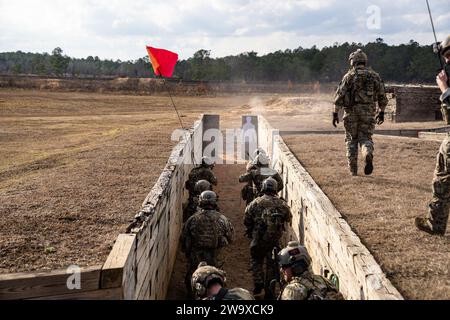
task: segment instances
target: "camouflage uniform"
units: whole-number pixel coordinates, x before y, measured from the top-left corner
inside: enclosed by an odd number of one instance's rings
[[[319,275],[314,275],[308,271],[306,271],[300,276],[296,276],[292,278],[282,291],[279,299],[282,300],[344,300],[343,296],[329,280]]]
[[[263,213],[267,210],[275,210],[282,215],[282,219],[283,223],[290,223],[292,218],[291,211],[286,202],[275,195],[264,194],[263,196],[257,198],[248,205],[245,211],[244,224],[247,229],[247,234],[252,234],[252,241],[250,247],[252,271],[255,288],[265,288],[266,295],[269,291],[270,282],[275,276],[273,268],[274,262],[272,256],[272,251],[274,247],[279,247],[279,242],[284,231],[284,228],[275,233],[269,232],[267,224],[263,220]],[[266,259],[266,272],[264,272],[264,262]]]
[[[327,279],[318,275],[314,275],[311,271],[311,258],[306,248],[295,241],[291,241],[286,248],[279,251],[277,256],[278,262],[285,279],[288,283],[283,288],[279,296],[279,300],[343,300],[343,296],[339,292],[337,288]]]
[[[421,230],[432,234],[445,235],[447,227],[450,205],[450,132],[442,143],[438,152],[435,172],[432,187],[433,193],[433,197],[429,205],[429,211],[426,218],[418,217],[415,222],[416,226]],[[443,112],[444,121],[449,121],[448,112],[450,108],[450,88],[449,87],[440,97],[442,104],[441,108]],[[448,36],[446,40],[441,45],[441,53],[443,56],[447,55],[450,50],[450,36]],[[446,65],[446,73],[448,68],[449,64],[448,62]]]
[[[213,185],[217,185],[217,179],[213,172],[211,168],[203,165],[199,165],[201,166],[196,167],[191,171],[185,184],[185,188],[189,191],[189,201],[191,201],[195,197],[195,193],[194,189],[197,182],[201,180],[205,180],[209,182]]]
[[[215,210],[207,209],[201,209],[188,219],[184,225],[181,237],[182,250],[186,255],[189,262],[189,266],[186,276],[186,286],[190,289],[190,282],[192,273],[196,270],[200,262],[205,261],[211,266],[219,266],[220,254],[221,249],[231,243],[234,231],[232,225],[226,217]]]
[[[253,296],[248,290],[241,288],[228,289],[222,288],[220,292],[216,295],[203,299],[206,300],[243,300],[247,301],[251,300],[255,300]]]
[[[254,300],[254,298],[247,290],[240,288],[228,289],[224,288],[226,281],[226,273],[222,270],[212,266],[208,266],[206,262],[201,262],[193,274],[191,280],[191,287],[196,299],[211,300]],[[210,289],[212,285],[220,285],[221,288],[217,294],[208,296],[208,289]]]
[[[252,169],[245,174],[240,176],[239,181],[241,183],[247,183],[242,192],[243,199],[247,201],[247,205],[251,203],[254,200],[255,196],[260,195],[263,181],[270,177],[274,178],[277,182],[278,188],[278,192],[284,189],[283,182],[281,177],[279,173],[275,170],[268,167],[257,167]],[[248,192],[246,196],[244,196],[244,191]],[[251,190],[252,194],[248,191]],[[246,190],[244,189],[249,188]]]
[[[210,183],[206,180],[199,180],[195,185],[194,190],[194,194],[192,199],[189,199],[183,211],[183,222],[184,222],[190,217],[197,212],[199,204],[199,198],[201,193],[208,190],[212,191],[212,188]],[[213,208],[217,211],[220,211],[217,205]]]
[[[383,114],[388,102],[383,81],[377,73],[364,65],[355,65],[351,69],[344,77],[339,85],[335,95],[335,113],[339,112],[340,109],[344,108],[344,124],[346,136],[347,155],[349,168],[354,175],[357,175],[358,152],[358,143],[366,161],[372,161],[373,157],[374,147],[372,137],[375,127],[376,102],[378,101],[378,105],[380,110]]]

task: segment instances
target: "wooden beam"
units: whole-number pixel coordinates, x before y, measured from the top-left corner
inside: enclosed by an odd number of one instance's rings
[[[80,293],[99,289],[101,266],[82,268],[80,277],[81,281],[81,289],[76,289],[70,290],[67,286],[67,280],[72,274],[66,272],[66,270],[58,270],[49,272],[25,273],[17,273],[0,275],[0,299],[24,299],[54,295],[62,295],[76,293]]]
[[[120,234],[116,240],[112,250],[109,255],[101,271],[100,289],[104,289],[121,287],[124,273],[124,269],[130,257],[134,257],[135,249],[135,240],[136,236],[133,234]]]
[[[110,289],[105,289],[83,292],[79,292],[63,295],[59,295],[43,297],[35,298],[29,300],[122,300],[122,288],[112,288]]]

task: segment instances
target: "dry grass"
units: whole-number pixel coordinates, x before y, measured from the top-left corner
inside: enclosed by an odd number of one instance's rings
[[[151,97],[81,93],[54,93],[42,91],[0,90],[0,218],[0,273],[53,269],[66,267],[72,264],[83,266],[103,264],[118,233],[123,232],[138,210],[143,200],[159,176],[171,151],[170,133],[179,126],[167,96]],[[184,123],[190,126],[203,112],[213,112],[241,121],[231,109],[249,101],[244,97],[200,98],[176,97],[176,102],[182,113]]]
[[[435,237],[417,231],[414,225],[414,217],[426,214],[427,204],[431,196],[431,184],[435,162],[435,157],[440,143],[407,138],[375,137],[375,171],[372,177],[351,177],[347,171],[344,140],[343,135],[333,135],[327,136],[310,135],[306,136],[285,137],[286,142],[315,180],[333,202],[378,261],[390,279],[407,299],[450,299],[450,286],[449,263],[450,259],[449,236]],[[360,173],[364,165],[360,163]]]

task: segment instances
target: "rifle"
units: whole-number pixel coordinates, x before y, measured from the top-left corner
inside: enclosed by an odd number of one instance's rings
[[[433,46],[433,50],[435,54],[437,54],[438,60],[439,58],[440,67],[441,67],[439,71],[444,70],[448,77],[450,73],[450,65],[448,64],[444,64],[442,58],[440,42],[438,42],[435,30],[434,23],[430,7],[429,2],[430,1],[426,0],[429,15],[435,42]],[[450,87],[450,78],[447,83]]]
[[[281,291],[282,285],[281,277],[278,262],[278,254],[281,249],[277,246],[275,246],[272,251],[272,265],[274,277],[275,278],[271,280],[269,284],[269,289],[271,296],[271,298],[276,298]],[[278,283],[280,290],[279,289],[277,293],[276,287]]]

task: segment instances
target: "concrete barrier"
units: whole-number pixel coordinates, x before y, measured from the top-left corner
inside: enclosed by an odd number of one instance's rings
[[[261,147],[267,150],[272,160],[272,166],[281,173],[285,187],[282,194],[290,206],[293,214],[293,218],[289,238],[298,240],[308,248],[312,258],[314,271],[325,276],[331,273],[338,276],[341,291],[346,299],[363,300],[380,300],[403,299],[400,294],[387,278],[374,258],[347,223],[342,216],[289,149],[277,132],[261,115],[259,121],[258,139]]]

